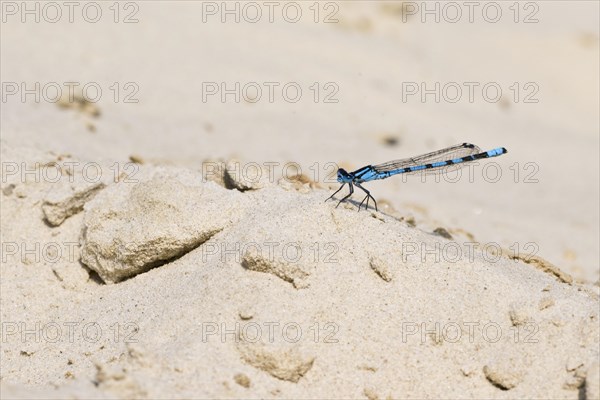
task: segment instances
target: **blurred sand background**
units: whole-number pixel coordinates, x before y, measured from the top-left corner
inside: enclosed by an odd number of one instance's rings
[[[220,15],[202,15],[207,2],[185,1],[134,2],[136,8],[121,8],[120,18],[135,10],[136,23],[115,23],[108,3],[101,3],[105,17],[95,24],[84,21],[77,12],[73,23],[20,22],[20,15],[3,15],[0,64],[2,81],[34,86],[35,82],[97,82],[105,93],[96,105],[101,114],[96,117],[45,101],[37,102],[14,95],[2,100],[1,145],[5,148],[70,155],[78,160],[126,163],[132,155],[144,160],[145,165],[167,165],[201,171],[203,161],[235,158],[243,162],[297,162],[308,177],[313,177],[315,162],[322,183],[332,161],[348,169],[416,155],[458,143],[473,142],[484,150],[504,146],[509,154],[494,159],[504,175],[493,184],[482,178],[482,167],[476,168],[474,182],[463,179],[455,183],[396,178],[367,184],[384,212],[392,209],[429,231],[439,226],[485,243],[497,243],[504,248],[518,247],[526,254],[532,242],[536,253],[570,275],[587,290],[597,290],[600,275],[598,251],[599,233],[599,3],[590,1],[535,1],[536,8],[520,8],[520,21],[516,23],[509,2],[499,2],[504,16],[496,23],[486,22],[478,8],[471,24],[465,14],[460,22],[421,20],[423,14],[408,15],[400,2],[341,1],[326,9],[320,2],[320,22],[313,22],[312,2],[302,2],[303,17],[296,23],[286,22],[276,10],[274,22],[220,21]],[[265,82],[298,82],[304,94],[298,103],[286,102],[276,88],[274,102],[222,101],[215,95],[203,101],[203,86],[207,82]],[[418,95],[403,99],[405,83],[470,82],[499,84],[504,93],[499,103],[486,101],[476,88],[474,102],[468,102],[466,91],[458,102],[421,100]],[[401,390],[408,396],[478,393],[483,396],[511,396],[468,385],[437,391],[421,382]],[[3,363],[3,382],[43,385],[50,379],[19,376],[13,356]],[[372,390],[328,392],[322,387],[340,387],[332,377],[312,388],[309,396],[372,396]],[[327,82],[337,85],[336,103],[314,102],[310,88],[317,81],[324,97]],[[577,390],[535,392],[542,380],[529,382],[520,394],[578,398]],[[137,103],[123,103],[125,83],[135,83]],[[537,86],[536,103],[524,103],[527,82]],[[240,396],[208,385],[203,395]],[[250,396],[279,396],[259,385]],[[282,398],[309,392],[283,387]],[[116,103],[109,88],[117,81],[122,90]],[[519,102],[515,101],[510,87],[517,81],[520,88]],[[522,23],[522,19],[534,9],[537,23]],[[19,220],[2,227],[17,236]],[[141,296],[144,282],[126,281]],[[333,11],[337,22],[323,23],[326,13]],[[15,319],[14,311],[3,311],[4,320]],[[532,170],[537,183],[525,181]],[[2,219],[15,209],[5,206]],[[10,279],[22,280],[17,268]],[[513,174],[518,162],[519,179]]]

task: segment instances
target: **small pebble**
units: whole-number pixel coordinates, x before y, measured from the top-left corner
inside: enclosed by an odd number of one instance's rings
[[[249,378],[244,374],[240,373],[239,373],[234,376],[234,381],[239,385],[245,388],[249,388],[251,383]]]
[[[379,397],[375,391],[373,389],[369,388],[365,388],[363,391],[363,393],[367,398],[369,400],[378,400],[379,398]]]
[[[13,190],[16,186],[13,184],[9,184],[9,185],[2,189],[2,193],[7,196],[10,196],[13,192]]]
[[[442,227],[438,227],[433,231],[434,233],[447,239],[452,239],[452,237],[450,233],[444,228]]]
[[[503,390],[510,390],[517,386],[522,380],[522,375],[510,365],[502,365],[495,363],[484,366],[483,371],[486,377],[493,385],[498,387]]]
[[[518,326],[523,325],[531,319],[524,305],[515,303],[514,302],[510,304],[509,315],[512,322],[513,326]]]
[[[253,318],[254,316],[253,310],[245,309],[240,311],[239,312],[238,316],[239,314],[240,319],[245,320],[249,320]]]
[[[553,306],[555,303],[553,298],[549,297],[545,297],[541,299],[539,303],[539,310],[543,310]]]
[[[134,154],[129,156],[129,160],[134,163],[139,164],[141,164],[140,165],[145,163],[144,159],[140,156]]]

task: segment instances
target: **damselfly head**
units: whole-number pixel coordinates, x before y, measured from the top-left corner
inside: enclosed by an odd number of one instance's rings
[[[341,168],[337,170],[337,181],[340,183],[348,183],[352,181],[352,177],[348,172]]]

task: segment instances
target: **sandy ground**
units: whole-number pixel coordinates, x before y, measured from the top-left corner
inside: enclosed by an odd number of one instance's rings
[[[77,9],[70,24],[66,8],[59,23],[47,22],[54,14],[40,6],[40,21],[22,20],[20,3],[2,2],[1,53],[2,256],[0,310],[2,328],[0,384],[3,398],[599,398],[599,288],[599,3],[551,1],[520,3],[518,17],[508,1],[499,3],[503,15],[496,24],[486,21],[478,7],[470,24],[466,7],[461,22],[448,22],[454,14],[439,3],[440,22],[422,12],[421,3],[375,2],[299,3],[303,14],[295,24],[287,21],[276,7],[271,24],[265,4],[255,2],[265,15],[257,24],[247,21],[254,13],[221,22],[221,2],[123,2],[117,10],[101,2],[102,17],[94,24]],[[398,177],[366,184],[378,201],[379,210],[355,211],[362,197],[339,207],[324,201],[338,186],[331,177],[337,165],[349,169],[415,155],[463,142],[475,143],[485,150],[503,146],[509,153],[465,170],[457,181]],[[53,101],[55,87],[65,88],[67,81],[102,89],[98,102]],[[255,83],[235,101],[235,95],[207,94],[223,82],[230,88]],[[439,102],[434,95],[409,94],[408,89],[433,88],[440,82]],[[486,85],[503,90],[499,102],[480,90]],[[22,91],[40,86],[39,99]],[[295,103],[290,98],[298,86],[303,93]],[[463,95],[453,102],[457,85]],[[470,102],[467,83],[475,88]]]

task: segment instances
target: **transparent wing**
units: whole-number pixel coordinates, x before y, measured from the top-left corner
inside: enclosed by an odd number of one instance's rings
[[[373,169],[377,172],[385,172],[399,169],[409,167],[456,159],[475,154],[481,153],[481,149],[477,146],[468,143],[464,143],[414,157],[392,161],[373,166]],[[414,173],[428,173],[436,173],[436,171],[426,170],[414,171]],[[464,164],[456,164],[458,165],[448,166],[456,169],[464,167]]]

